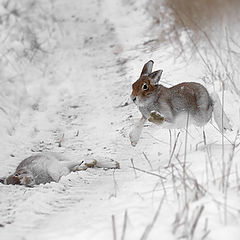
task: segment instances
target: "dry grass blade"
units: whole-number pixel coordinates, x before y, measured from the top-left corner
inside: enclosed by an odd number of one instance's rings
[[[188,133],[189,117],[189,113],[188,111],[187,120],[186,127],[185,142],[184,158],[183,169],[183,181],[184,185],[185,199],[185,203],[187,206],[187,193],[186,178],[187,177],[186,170],[186,166],[187,150],[187,145]]]
[[[191,234],[191,239],[193,239],[195,230],[199,220],[204,209],[204,206],[201,206],[198,212],[194,222],[192,226],[190,234]]]
[[[115,176],[115,170],[114,168],[113,175],[114,189],[114,197],[116,197],[117,196],[118,186]]]
[[[146,240],[148,237],[158,217],[163,203],[165,198],[165,194],[164,194],[161,200],[157,210],[152,221],[145,229],[140,239],[141,240]]]
[[[225,148],[224,150],[224,128],[223,124],[224,108],[224,83],[222,80],[222,109],[221,116],[222,124],[221,122],[222,127],[221,131],[222,137],[222,189],[224,193],[225,190],[225,167],[224,152]]]
[[[229,184],[229,177],[231,173],[232,163],[233,163],[233,159],[235,152],[235,150],[237,146],[236,142],[238,137],[239,131],[239,129],[236,134],[233,146],[232,151],[230,155],[230,156],[227,169],[226,172],[227,172],[226,175],[226,181],[225,185],[228,186]]]
[[[236,175],[235,173],[236,176],[236,179],[237,191],[240,191],[240,180],[238,171],[238,167],[236,163],[235,168]]]
[[[211,158],[208,147],[207,146],[206,139],[206,135],[204,129],[203,131],[203,135],[205,148],[207,153],[207,157],[211,170],[213,178],[213,182],[215,183],[215,176],[213,168],[213,164],[212,163]]]
[[[214,129],[220,133],[221,134],[222,134],[221,131],[210,122],[210,123],[214,128]],[[223,137],[231,144],[232,144],[234,143],[223,134]]]
[[[225,64],[222,58],[220,53],[219,53],[211,40],[206,31],[205,31],[191,18],[186,16],[197,28],[200,32],[202,32],[208,42],[210,46],[213,50],[213,51],[219,60],[225,71],[227,73],[226,76],[228,78],[232,85],[235,91],[239,96],[240,94],[240,92],[236,85],[234,81],[230,76],[228,73],[229,72],[228,69],[227,65]],[[227,45],[229,49],[229,43],[227,38],[227,44]],[[227,37],[227,33],[226,32],[226,37]],[[234,69],[233,67],[232,69]]]
[[[144,151],[143,153],[144,157],[148,163],[152,171],[153,169],[153,168],[150,161],[149,160],[146,154],[145,153]]]
[[[169,131],[169,137],[170,141],[169,148],[169,156],[171,154],[172,144],[172,134],[170,128]]]
[[[136,171],[133,160],[131,157],[131,162],[133,170],[134,170],[135,178],[137,178],[137,174]]]
[[[207,239],[206,238],[209,234],[211,231],[209,230],[207,230],[205,234],[202,236],[201,240]]]
[[[225,63],[224,63],[222,58],[216,49],[214,45],[210,39],[207,33],[203,30],[195,23],[198,27],[201,32],[202,32],[212,48],[214,52],[218,58],[224,69],[226,73],[228,73],[229,72]],[[239,96],[240,94],[240,92],[236,85],[234,81],[229,75],[229,74],[226,74],[227,77],[231,83],[235,91]],[[228,46],[229,48],[229,45]]]
[[[170,156],[169,162],[167,167],[169,167],[171,163],[172,158],[174,154],[178,140],[180,133],[179,131],[176,138],[176,139],[174,143],[173,149]]]
[[[127,216],[128,218],[127,210],[125,210],[124,218],[123,229],[122,231],[121,240],[124,240],[126,232],[127,224]]]
[[[147,132],[146,134],[147,134],[152,138],[158,142],[162,143],[166,145],[169,145],[169,143],[163,141],[155,137],[154,136]]]
[[[231,154],[229,158],[228,165],[226,169],[226,179],[224,176],[225,181],[225,185],[224,183],[225,188],[224,205],[224,221],[226,225],[227,223],[227,204],[228,194],[229,182],[229,178],[231,171],[233,159],[235,151],[236,146],[236,142],[238,137],[239,129],[236,134],[236,135],[233,146]]]
[[[167,179],[166,178],[158,174],[146,171],[147,170],[143,170],[135,167],[131,167],[129,168],[133,168],[138,171],[151,175],[156,176],[163,179]]]
[[[115,217],[116,216],[112,215],[112,226],[113,236],[113,240],[117,240],[116,230]]]
[[[174,10],[175,14],[178,18],[182,25],[185,31],[186,32],[189,39],[192,43],[196,51],[200,57],[204,64],[207,68],[211,74],[212,76],[216,78],[212,70],[207,62],[204,58],[199,49],[197,45],[190,34],[184,21],[181,17],[177,10],[176,9],[172,4],[171,6],[173,10]]]

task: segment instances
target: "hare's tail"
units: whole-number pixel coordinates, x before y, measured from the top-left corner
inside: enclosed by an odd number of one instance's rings
[[[223,109],[222,110],[222,105],[220,101],[219,97],[216,93],[212,93],[211,96],[213,103],[213,111],[214,119],[218,126],[219,130],[225,132],[227,130],[232,131],[232,127],[230,123],[230,121],[227,116]]]

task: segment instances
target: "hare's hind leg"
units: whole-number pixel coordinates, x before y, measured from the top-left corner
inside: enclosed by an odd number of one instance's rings
[[[137,122],[132,130],[129,135],[131,144],[135,147],[137,144],[140,138],[141,133],[144,126],[145,121],[146,123],[146,119],[143,115],[142,118]]]
[[[100,168],[109,169],[119,169],[120,167],[120,166],[119,162],[113,160],[109,158],[101,158],[99,157],[97,161],[96,159],[96,167]]]
[[[196,109],[195,109],[193,114],[191,114],[197,126],[202,126],[206,124],[211,118],[213,110],[212,101],[212,100],[209,96],[208,92],[204,91],[202,91],[200,95],[199,93],[196,97],[197,97],[196,104]]]
[[[92,157],[87,157],[82,165],[77,168],[76,171],[86,170],[88,168],[93,168],[95,167],[107,169],[113,169],[120,168],[120,166],[118,162],[108,158],[104,157],[98,157],[90,158]]]

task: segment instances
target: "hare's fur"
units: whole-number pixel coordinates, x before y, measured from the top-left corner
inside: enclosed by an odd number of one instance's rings
[[[96,160],[92,158],[85,159],[85,161],[75,161],[69,160],[65,157],[60,154],[49,152],[44,153],[40,153],[29,157],[25,159],[20,163],[16,169],[15,173],[2,180],[3,183],[8,184],[16,184],[30,186],[36,185],[38,184],[52,182],[52,181],[57,182],[59,181],[61,177],[66,175],[73,171],[85,170],[89,167],[114,168],[119,168],[119,163],[108,159],[104,159]]]
[[[223,114],[224,118],[224,126],[222,126],[219,113],[218,112],[221,107],[220,99],[215,94],[211,98],[206,88],[201,84],[194,82],[184,82],[168,88],[158,83],[162,74],[162,70],[152,72],[153,63],[152,59],[144,65],[144,66],[139,79],[132,85],[132,92],[131,97],[138,107],[143,116],[130,133],[130,140],[132,145],[135,146],[139,140],[144,123],[148,120],[165,128],[182,128],[186,127],[186,123],[201,126],[205,125],[211,118],[213,111],[214,113],[215,119],[220,130],[231,129],[229,122],[225,113]]]

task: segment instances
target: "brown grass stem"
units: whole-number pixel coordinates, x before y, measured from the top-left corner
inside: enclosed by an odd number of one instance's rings
[[[140,239],[141,240],[146,240],[148,237],[158,217],[162,206],[165,198],[165,194],[164,194],[161,200],[154,216],[151,223],[147,225],[147,226],[144,231]]]
[[[136,171],[133,160],[131,157],[131,161],[132,167],[134,171],[135,178],[137,178],[137,174]]]
[[[151,169],[152,171],[153,169],[152,165],[147,156],[145,152],[142,152],[144,157],[148,163]]]
[[[138,171],[151,175],[156,176],[163,179],[167,179],[166,178],[158,174],[146,171],[147,170],[143,170],[135,167],[131,167],[129,168],[133,168]]]
[[[195,219],[190,232],[191,236],[191,239],[193,239],[195,231],[196,228],[200,218],[204,209],[204,208],[203,204],[198,211],[197,214],[197,215]]]
[[[213,165],[209,151],[208,146],[207,148],[206,135],[204,129],[203,131],[203,135],[204,143],[207,154],[207,158],[209,163],[213,178],[213,183],[215,183],[215,176],[214,172]]]
[[[121,240],[124,240],[125,238],[126,231],[127,225],[127,221],[128,215],[127,210],[125,210],[124,217],[123,227],[122,231]]]
[[[189,117],[189,113],[188,111],[187,118],[186,127],[185,142],[184,156],[183,171],[183,181],[184,185],[185,199],[185,203],[187,206],[187,195],[186,180],[186,167],[187,151],[187,145],[188,133]]]
[[[176,147],[180,133],[179,131],[178,133],[174,143],[173,150],[172,150],[168,164],[167,168],[168,167],[169,167],[171,163],[171,161],[173,157]]]
[[[112,215],[112,226],[113,236],[113,240],[117,240],[116,227],[115,221],[115,217],[116,216]]]

